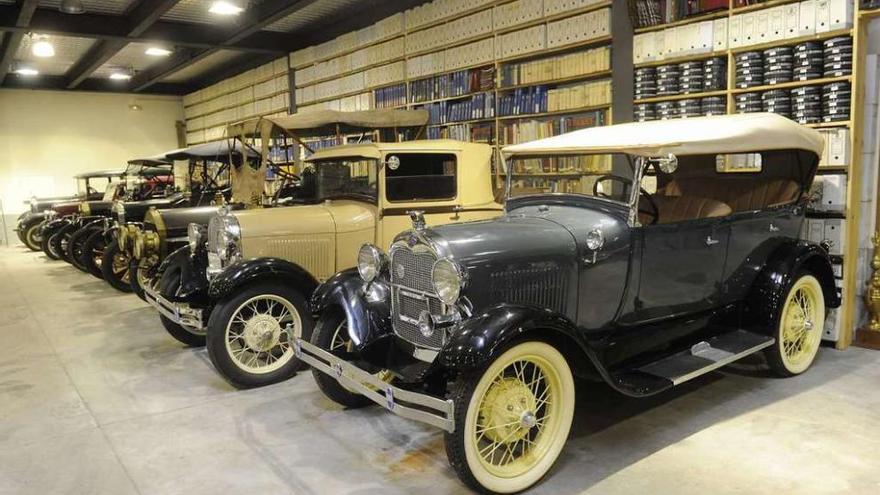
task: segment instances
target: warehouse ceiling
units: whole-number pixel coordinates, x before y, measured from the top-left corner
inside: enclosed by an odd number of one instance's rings
[[[284,56],[297,49],[326,41],[346,32],[368,26],[385,17],[426,2],[422,0],[0,0],[0,79],[3,87],[171,94],[185,94]]]

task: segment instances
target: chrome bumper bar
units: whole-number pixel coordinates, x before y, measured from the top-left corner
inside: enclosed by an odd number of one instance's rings
[[[454,416],[454,404],[452,400],[443,400],[429,395],[402,389],[394,386],[350,363],[300,338],[295,338],[294,347],[296,356],[317,370],[334,378],[342,385],[361,394],[399,416],[431,425],[452,433],[455,427]]]
[[[164,316],[179,325],[200,329],[206,328],[203,322],[203,310],[189,307],[189,305],[182,303],[175,303],[167,300],[152,287],[152,283],[148,283],[143,286],[146,301]]]

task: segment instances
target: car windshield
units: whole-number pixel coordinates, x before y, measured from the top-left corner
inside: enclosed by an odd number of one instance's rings
[[[112,182],[108,183],[104,192],[103,201],[109,202],[114,200],[116,196],[117,189],[120,185],[120,182]]]
[[[373,202],[377,200],[378,168],[378,161],[374,159],[367,159],[359,158],[338,158],[313,162],[305,167],[301,177],[301,186],[304,190],[300,197],[309,198],[319,201],[331,199],[351,198]]]
[[[630,200],[633,168],[625,155],[614,156],[606,154],[602,155],[586,155],[520,158],[515,157],[507,161],[507,170],[510,186],[508,194],[510,198],[539,194],[555,193],[576,194],[606,199],[628,204]]]

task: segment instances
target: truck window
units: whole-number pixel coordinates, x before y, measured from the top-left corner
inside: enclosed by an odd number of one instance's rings
[[[447,200],[455,198],[457,194],[456,181],[456,156],[452,154],[408,153],[399,153],[386,156],[385,172],[386,186],[386,198],[392,202],[398,202],[424,200]]]

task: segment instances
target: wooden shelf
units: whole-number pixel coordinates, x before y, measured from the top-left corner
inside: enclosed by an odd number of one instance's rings
[[[493,31],[497,36],[547,23],[600,10],[612,6],[612,0],[607,0],[602,2],[584,7],[555,14],[551,16],[543,17]]]
[[[817,174],[821,175],[828,174],[833,174],[848,173],[848,165],[843,165],[841,166],[819,166],[817,170]]]
[[[587,74],[583,74],[569,77],[544,81],[525,83],[509,86],[500,87],[496,88],[498,92],[505,92],[527,87],[558,85],[575,82],[606,78],[611,76],[612,72],[611,69]]]
[[[397,57],[384,61],[372,64],[359,68],[341,72],[335,75],[314,80],[300,85],[296,85],[296,89],[304,88],[322,83],[324,82],[331,81],[338,79],[361,72],[365,72],[370,69],[387,65],[406,60],[402,55],[401,57]]]
[[[850,82],[852,78],[851,74],[846,76],[843,76],[815,79],[803,81],[794,81],[769,85],[764,85],[747,88],[736,88],[731,90],[731,94],[737,94],[766,91],[778,89],[788,89],[809,86],[829,84],[837,82]]]
[[[811,128],[817,128],[815,129],[824,128],[847,127],[851,127],[851,121],[838,121],[834,122],[826,122],[807,124],[802,124]]]
[[[726,96],[729,92],[726,90],[716,90],[718,91],[701,92],[697,93],[674,95],[652,97],[634,100],[633,104],[657,103],[655,102],[674,101],[695,98],[700,98],[720,96]]]
[[[535,52],[496,59],[496,63],[506,63],[514,61],[523,61],[534,58],[540,58],[544,56],[579,48],[584,48],[602,45],[611,41],[613,36],[607,35],[565,45],[543,49]]]
[[[799,2],[803,0],[767,0],[762,2],[741,7],[735,7],[731,9],[731,15],[740,14],[787,4]],[[853,0],[858,1],[860,0]]]
[[[450,122],[439,124],[430,124],[426,127],[434,128],[445,127],[456,125],[474,124],[481,123],[488,123],[493,122],[496,120],[493,116],[488,118],[476,119],[461,121]]]
[[[726,59],[728,52],[726,50],[705,53],[686,55],[660,60],[656,60],[647,62],[643,62],[638,64],[634,64],[634,68],[655,67],[665,65],[672,65],[687,62],[698,61],[712,58],[725,57]]]
[[[601,172],[583,171],[585,172],[521,172],[511,173],[503,172],[499,175],[505,176],[510,175],[513,177],[581,177],[587,175],[597,175]]]
[[[452,101],[456,100],[465,99],[478,95],[483,94],[493,93],[495,91],[491,89],[486,90],[463,94],[464,95],[452,96],[446,97],[423,101],[416,101],[407,103],[410,106],[414,106],[425,105],[447,101]]]
[[[500,120],[534,119],[535,118],[560,115],[583,113],[600,110],[605,110],[610,109],[611,105],[610,103],[608,104],[583,107],[579,108],[545,112],[528,114],[513,115],[501,116],[496,119]]]
[[[358,46],[353,48],[341,51],[330,56],[313,60],[312,62],[295,67],[296,71],[303,68],[350,54],[362,49],[378,45],[405,36],[405,27],[403,32],[384,37],[367,44]]]
[[[872,19],[880,17],[880,7],[875,9],[862,11],[859,12],[859,18],[866,21]]]
[[[734,54],[752,51],[759,51],[773,47],[790,46],[809,41],[819,41],[841,36],[852,36],[853,32],[851,28],[837,30],[831,31],[772,41],[733,48],[729,49]]]
[[[724,17],[728,17],[730,9],[724,8],[717,10],[687,17],[672,22],[643,27],[634,29],[634,34],[640,34],[648,32],[663,30],[669,28],[717,19]]]

